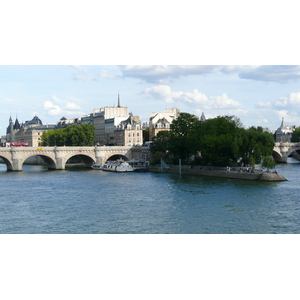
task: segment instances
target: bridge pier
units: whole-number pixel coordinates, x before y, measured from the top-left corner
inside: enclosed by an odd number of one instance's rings
[[[96,164],[99,164],[101,165],[106,162],[102,161],[104,160],[104,156],[105,156],[103,149],[102,152],[99,148],[99,147],[96,146],[95,148],[95,152]]]
[[[56,162],[56,170],[64,170],[65,168],[65,164],[64,153],[58,150],[56,146],[54,149]]]
[[[8,168],[9,171],[22,171],[22,167],[23,163],[22,154],[19,152],[14,148],[11,149],[12,162],[11,169]]]

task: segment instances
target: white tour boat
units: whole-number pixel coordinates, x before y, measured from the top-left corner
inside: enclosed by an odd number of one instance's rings
[[[109,161],[107,162],[103,165],[96,164],[92,165],[92,168],[96,170],[100,170],[114,172],[133,172],[134,170],[134,168],[129,164],[125,161],[121,160],[116,160],[118,161]]]

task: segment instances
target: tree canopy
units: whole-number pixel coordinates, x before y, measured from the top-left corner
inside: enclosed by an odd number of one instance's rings
[[[248,130],[242,128],[238,131],[233,141],[233,147],[236,159],[242,158],[241,159],[243,163],[253,165],[260,162],[261,158],[264,156],[272,156],[272,152],[274,147],[274,141],[273,136],[269,133],[263,131],[262,127],[256,127],[251,126]]]
[[[177,119],[172,122],[170,132],[161,132],[154,138],[150,149],[153,154],[162,158],[176,160],[180,159],[187,161],[194,157],[194,163],[198,162],[202,164],[219,165],[228,165],[240,162],[251,165],[260,162],[261,158],[266,157],[265,162],[271,165],[271,161],[268,157],[272,156],[272,152],[274,147],[274,140],[271,134],[264,132],[261,127],[253,127],[245,129],[239,119],[233,116],[221,116],[203,121],[188,113],[181,113]]]
[[[77,125],[76,123],[65,128],[61,128],[57,129],[44,131],[41,137],[41,146],[64,146],[62,145],[69,146],[90,146],[94,145],[95,135],[94,129],[95,129],[94,125],[86,124]]]
[[[300,128],[296,128],[293,132],[292,135],[291,142],[299,143],[300,141]]]

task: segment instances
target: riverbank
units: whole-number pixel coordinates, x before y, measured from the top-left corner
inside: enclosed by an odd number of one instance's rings
[[[195,166],[181,165],[181,174],[186,175],[197,175],[204,176],[219,177],[235,179],[253,180],[268,181],[286,181],[287,179],[279,173],[275,172],[269,172],[265,171],[255,170],[253,172],[249,172],[244,168],[241,172],[240,168],[231,168],[228,171],[226,167],[215,167],[199,166]],[[165,167],[162,170],[160,165],[156,165],[154,166],[150,166],[150,172],[160,172],[180,174],[179,165],[173,165]]]

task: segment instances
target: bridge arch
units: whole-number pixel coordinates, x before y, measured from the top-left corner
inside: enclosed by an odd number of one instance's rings
[[[125,161],[128,161],[129,159],[128,157],[122,154],[114,154],[110,156],[107,158],[106,158],[105,162],[109,160],[111,161],[115,161],[116,160],[121,159]]]
[[[84,163],[87,168],[91,167],[96,161],[96,159],[94,155],[91,155],[87,153],[83,153],[79,152],[77,153],[73,153],[66,156],[65,159],[64,166],[66,165],[68,161],[72,162],[72,158],[73,158],[75,163],[79,162]]]
[[[276,162],[281,163],[279,162],[284,162],[284,160],[281,153],[277,151],[276,151],[274,148],[273,153],[272,155],[275,161]]]
[[[276,162],[288,163],[287,162],[288,157],[290,157],[293,152],[298,151],[300,150],[300,143],[296,143],[286,142],[284,143],[280,142],[276,142],[273,151],[273,156]]]
[[[12,171],[13,169],[13,165],[11,160],[6,157],[1,155],[0,158],[4,161],[5,165],[6,163],[7,171]]]
[[[23,164],[30,158],[37,156],[41,157],[45,163],[47,165],[48,169],[55,169],[57,168],[55,158],[53,155],[42,154],[36,153],[31,153],[23,156],[21,162],[20,160],[21,167],[22,169]]]
[[[295,148],[288,151],[287,153],[287,157],[291,157],[290,156],[293,152],[297,152],[300,153],[297,151],[300,151],[300,146],[299,148]]]

